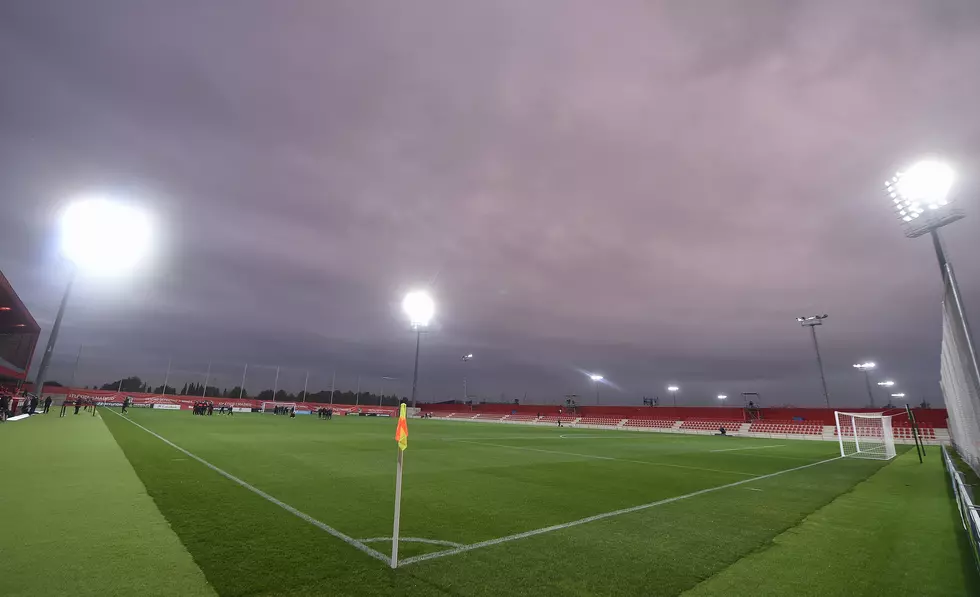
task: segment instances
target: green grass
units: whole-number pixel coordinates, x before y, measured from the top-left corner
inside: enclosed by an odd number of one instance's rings
[[[880,595],[969,595],[971,570],[963,565],[948,490],[936,457],[921,467],[906,455],[889,464],[848,459],[819,463],[837,455],[837,446],[831,443],[414,420],[406,458],[401,536],[473,544],[743,481],[749,482],[640,510],[392,569],[201,464],[116,414],[104,412],[104,421],[155,503],[215,591],[221,595],[681,595],[789,595],[806,593],[781,588],[816,585],[820,595],[873,595],[875,585],[848,585],[839,579],[891,577]],[[282,501],[356,539],[391,536],[396,451],[393,420],[348,417],[327,421],[253,414],[193,418],[186,413],[133,410],[131,420]],[[402,559],[446,548],[407,541],[399,546]],[[390,542],[370,543],[376,550],[390,554]]]
[[[0,537],[0,596],[89,595],[174,595],[193,596],[214,595],[206,580],[154,504],[101,419],[83,414],[59,419],[54,411],[47,415],[0,425]]]
[[[791,595],[803,597],[827,595],[831,586],[850,597],[913,594],[921,597],[980,594],[973,561],[954,539],[963,532],[958,513],[947,492],[935,490],[947,483],[937,446],[927,451],[928,465],[920,465],[914,451],[907,453],[828,506],[809,517],[800,525],[777,537],[770,548],[746,558],[687,593],[684,597],[701,597],[736,593],[750,583],[759,597]],[[809,563],[801,569],[800,562]]]

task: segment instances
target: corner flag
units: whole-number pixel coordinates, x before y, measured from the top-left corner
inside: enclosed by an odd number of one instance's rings
[[[396,486],[394,519],[392,539],[392,553],[390,561],[390,565],[393,569],[397,567],[401,501],[401,492],[404,452],[407,447],[408,435],[407,416],[407,405],[403,402],[400,406],[399,417],[396,430],[395,439],[399,449],[397,453],[397,459]]]
[[[406,415],[406,404],[402,403],[400,406],[400,412],[396,430],[395,438],[401,451],[407,449],[408,431]]]

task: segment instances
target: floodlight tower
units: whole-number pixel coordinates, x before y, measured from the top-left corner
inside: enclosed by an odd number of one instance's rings
[[[670,385],[666,388],[670,393],[672,397],[673,405],[675,407],[677,406],[676,401],[676,395],[680,388],[675,385]]]
[[[588,375],[593,382],[595,389],[596,401],[596,405],[599,406],[599,382],[603,381],[604,376],[600,374],[593,373]]]
[[[814,345],[816,356],[826,407],[830,408],[829,396],[819,346],[815,329],[818,326],[822,325],[823,320],[829,317],[826,313],[822,315],[818,315],[798,317],[797,320],[803,327],[809,327],[811,332],[812,340]]]
[[[412,291],[407,294],[403,300],[402,305],[404,311],[409,318],[410,324],[417,334],[417,338],[411,400],[412,406],[416,406],[417,383],[421,333],[427,328],[434,314],[435,308],[434,302],[429,294],[424,291]]]
[[[955,170],[948,164],[934,159],[925,159],[914,164],[906,170],[897,172],[893,177],[885,182],[884,192],[891,200],[908,238],[916,238],[928,233],[932,240],[939,264],[944,283],[948,285],[954,308],[960,320],[960,327],[971,363],[973,382],[980,388],[980,367],[978,363],[977,350],[952,265],[947,256],[940,234],[939,228],[965,217],[965,213],[951,205],[951,194],[956,178]]]
[[[42,395],[48,369],[75,278],[79,273],[96,276],[114,276],[123,274],[135,268],[149,251],[153,231],[149,216],[137,207],[101,196],[85,196],[74,201],[62,212],[60,224],[62,254],[72,263],[72,268],[35,380],[35,394]]]
[[[870,381],[870,372],[876,368],[876,363],[870,361],[851,365],[856,369],[863,372],[865,374],[866,386],[870,402],[871,409],[875,407],[874,397]]]
[[[464,403],[468,400],[468,396],[467,379],[465,375],[464,374],[463,378]],[[466,363],[472,360],[474,356],[472,353],[467,353],[461,357],[461,361]]]

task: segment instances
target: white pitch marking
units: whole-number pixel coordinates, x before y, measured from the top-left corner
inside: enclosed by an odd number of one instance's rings
[[[595,455],[575,453],[518,446],[513,446],[464,440],[459,440],[460,443],[468,443],[476,445],[490,446],[494,447],[539,452],[552,454],[594,459],[625,462],[649,465],[719,473],[732,474],[746,476],[753,476],[756,474],[729,470],[713,469],[657,462],[626,459]]]
[[[808,468],[841,459],[841,456],[797,467],[698,491],[624,509],[604,513],[565,523],[550,526],[503,537],[471,544],[458,548],[411,557],[400,562],[401,566],[442,557],[456,555],[481,548],[552,532],[596,521],[614,517],[659,506],[745,484]]]
[[[285,503],[186,450],[129,418],[123,416],[110,409],[104,409],[140,428],[177,450],[213,470],[219,474],[280,507],[294,515],[308,522],[372,557],[390,565],[390,558],[359,541]]]
[[[731,451],[750,450],[754,450],[772,448],[782,447],[785,445],[771,445],[767,446],[758,446],[738,448],[719,449],[715,450],[710,450],[710,452],[726,452]]]
[[[411,537],[399,537],[399,543],[404,542],[411,542],[446,546],[459,548],[465,546],[462,544],[450,541]],[[362,539],[358,540],[363,543],[380,542],[391,542],[393,537],[373,537],[375,538]]]
[[[745,488],[748,490],[752,491],[756,491],[760,492],[764,490],[757,488]]]

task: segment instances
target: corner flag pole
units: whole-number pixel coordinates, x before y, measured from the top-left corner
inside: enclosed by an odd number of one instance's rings
[[[404,451],[407,447],[408,433],[406,414],[406,404],[402,403],[400,406],[399,417],[395,437],[398,447],[394,515],[392,543],[391,569],[397,568],[401,502]]]

